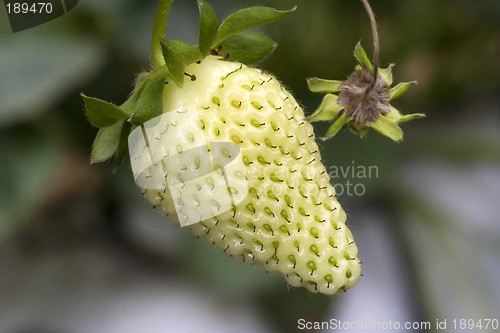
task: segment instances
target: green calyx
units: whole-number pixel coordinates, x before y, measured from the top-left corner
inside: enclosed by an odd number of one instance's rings
[[[151,50],[153,69],[138,76],[135,87],[128,100],[119,106],[105,101],[82,94],[86,110],[86,114],[91,124],[99,129],[92,148],[91,163],[103,162],[115,157],[117,165],[123,161],[127,153],[127,141],[129,133],[134,126],[139,126],[163,113],[163,92],[165,84],[174,84],[182,86],[186,78],[193,80],[193,76],[185,72],[185,68],[189,65],[202,60],[210,54],[218,55],[230,61],[252,64],[268,56],[276,48],[276,42],[261,33],[247,32],[245,30],[280,20],[294,11],[296,7],[289,10],[282,11],[267,7],[256,6],[240,10],[227,17],[220,25],[214,10],[207,1],[197,0],[200,16],[199,45],[193,45],[181,41],[163,39],[168,19],[173,0],[160,0],[153,27]]]
[[[397,109],[390,105],[390,101],[402,95],[416,81],[399,83],[391,88],[393,82],[392,71],[393,64],[386,68],[377,69],[377,78],[374,77],[374,67],[360,43],[355,46],[354,55],[358,63],[353,73],[345,81],[311,78],[307,80],[309,89],[313,92],[326,94],[321,104],[308,119],[312,122],[323,121],[334,121],[322,139],[327,140],[337,134],[342,128],[347,127],[360,137],[365,137],[369,129],[372,128],[381,134],[397,142],[403,141],[403,132],[398,124],[425,117],[425,115],[419,113],[407,115],[402,115]]]

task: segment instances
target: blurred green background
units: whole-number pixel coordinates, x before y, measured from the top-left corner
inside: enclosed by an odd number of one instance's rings
[[[419,84],[393,104],[405,113],[425,112],[428,118],[404,125],[405,141],[398,145],[372,132],[363,140],[346,131],[321,146],[326,165],[331,167],[374,166],[378,172],[370,178],[334,177],[333,182],[341,187],[356,183],[363,195],[340,195],[364,263],[364,275],[357,286],[344,294],[328,297],[288,287],[278,276],[228,258],[155,214],[139,195],[127,164],[113,174],[112,165],[89,165],[89,154],[95,131],[85,118],[79,92],[120,103],[127,97],[136,74],[149,67],[149,40],[156,1],[126,0],[83,0],[68,14],[46,24],[15,34],[10,31],[4,6],[0,6],[0,333],[84,332],[104,333],[149,332],[384,332],[388,329],[372,327],[344,329],[299,330],[298,321],[340,320],[348,323],[431,322],[431,332],[493,332],[493,328],[454,328],[452,320],[500,319],[500,0],[445,0],[371,1],[380,24],[382,66],[395,62],[395,81],[419,80]],[[255,4],[287,8],[297,4],[299,8],[293,15],[265,29],[279,44],[277,51],[258,66],[276,74],[311,113],[322,98],[307,91],[304,78],[314,76],[344,80],[354,67],[353,48],[359,39],[371,53],[369,22],[360,1],[334,0],[211,0],[220,18],[238,9]],[[197,43],[198,17],[195,1],[175,1],[168,30],[169,37]],[[447,320],[447,330],[437,330],[436,319]],[[318,134],[325,132],[326,124],[315,125]]]

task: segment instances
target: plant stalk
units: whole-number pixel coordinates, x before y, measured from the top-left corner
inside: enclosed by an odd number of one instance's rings
[[[171,6],[173,0],[159,0],[159,2],[156,13],[153,26],[151,44],[151,54],[153,67],[156,69],[162,67],[165,63],[161,47],[160,40],[165,37],[166,29]]]
[[[378,76],[379,64],[379,60],[380,46],[379,41],[378,28],[375,16],[370,4],[368,0],[361,0],[369,17],[371,26],[373,42],[373,57],[372,61],[373,65],[373,86],[376,81]]]

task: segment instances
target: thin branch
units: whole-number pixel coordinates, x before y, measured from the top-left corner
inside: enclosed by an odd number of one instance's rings
[[[361,0],[369,17],[371,25],[372,34],[373,40],[373,72],[374,78],[373,85],[376,81],[378,76],[379,62],[379,58],[380,48],[379,41],[378,28],[375,16],[373,11],[368,0]]]

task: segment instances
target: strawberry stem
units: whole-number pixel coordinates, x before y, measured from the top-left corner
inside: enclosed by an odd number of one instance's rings
[[[151,50],[152,63],[154,68],[159,68],[165,64],[162,50],[160,40],[164,38],[167,25],[168,21],[169,12],[172,4],[172,0],[159,0],[159,3],[157,9],[152,31]]]
[[[377,24],[376,20],[375,15],[370,5],[368,0],[361,0],[369,17],[371,26],[373,42],[373,81],[372,85],[374,86],[378,76],[379,62],[379,54],[380,50],[378,30]]]

